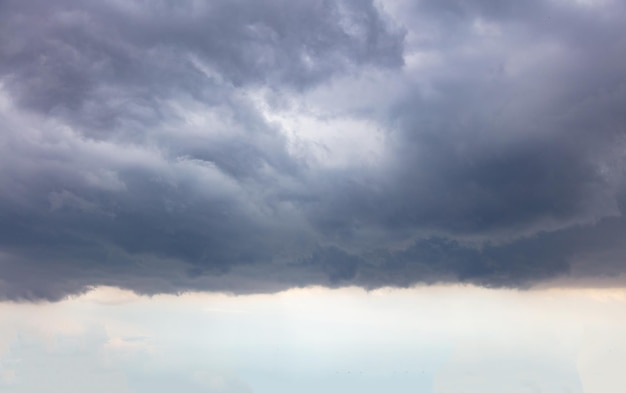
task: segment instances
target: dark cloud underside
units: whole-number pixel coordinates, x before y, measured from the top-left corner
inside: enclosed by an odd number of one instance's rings
[[[626,36],[623,5],[618,2],[533,1],[529,2],[458,1],[374,2],[365,0],[311,1],[30,1],[0,1],[0,297],[12,299],[58,299],[94,285],[116,285],[144,293],[214,290],[248,293],[308,285],[410,286],[417,283],[468,282],[488,286],[525,286],[556,277],[619,276],[625,272],[624,161],[626,122]]]

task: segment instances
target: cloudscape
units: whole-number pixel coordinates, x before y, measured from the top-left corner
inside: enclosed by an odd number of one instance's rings
[[[626,385],[626,125],[626,1],[613,0],[0,0],[0,392],[21,393],[119,392],[124,393],[478,393],[623,393]]]
[[[264,293],[311,285],[377,287],[460,282],[492,287],[528,287],[551,279],[618,277],[626,271],[624,192],[626,30],[624,2],[604,0],[485,1],[370,1],[366,0],[248,1],[4,1],[0,5],[0,298],[18,300],[56,300],[102,284],[149,294],[203,290],[239,293]]]

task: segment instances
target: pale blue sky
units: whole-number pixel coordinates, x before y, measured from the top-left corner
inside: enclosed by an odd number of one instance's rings
[[[368,292],[355,288],[332,290],[319,288],[292,290],[273,295],[233,296],[194,293],[180,296],[164,295],[148,298],[111,288],[101,288],[82,296],[52,304],[0,304],[0,370],[2,391],[21,393],[41,392],[170,392],[174,390],[189,392],[257,393],[318,392],[408,392],[461,393],[552,392],[617,393],[626,382],[622,367],[626,362],[626,292],[622,289],[560,289],[523,291],[482,289],[474,287],[443,286],[402,290],[388,289]]]

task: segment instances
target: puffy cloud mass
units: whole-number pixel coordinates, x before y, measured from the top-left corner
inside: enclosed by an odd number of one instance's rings
[[[263,292],[308,285],[410,286],[417,283],[468,282],[482,285],[523,287],[558,277],[591,278],[626,274],[626,222],[623,218],[626,138],[626,6],[613,0],[462,1],[280,0],[194,1],[16,1],[0,2],[0,298],[56,300],[96,285],[113,285],[144,293],[195,291]]]

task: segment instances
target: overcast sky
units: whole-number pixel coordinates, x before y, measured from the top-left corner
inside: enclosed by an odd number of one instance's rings
[[[626,274],[626,222],[623,218],[626,138],[626,4],[618,0],[454,1],[285,0],[139,1],[2,0],[0,8],[0,298],[54,301],[96,285],[110,285],[149,294],[198,290],[263,293],[310,285],[374,288],[429,283],[469,283],[493,287],[529,287],[553,279],[589,280]]]
[[[624,393],[626,359],[626,4],[623,0],[0,0],[0,391],[12,393],[320,393],[565,393]]]

